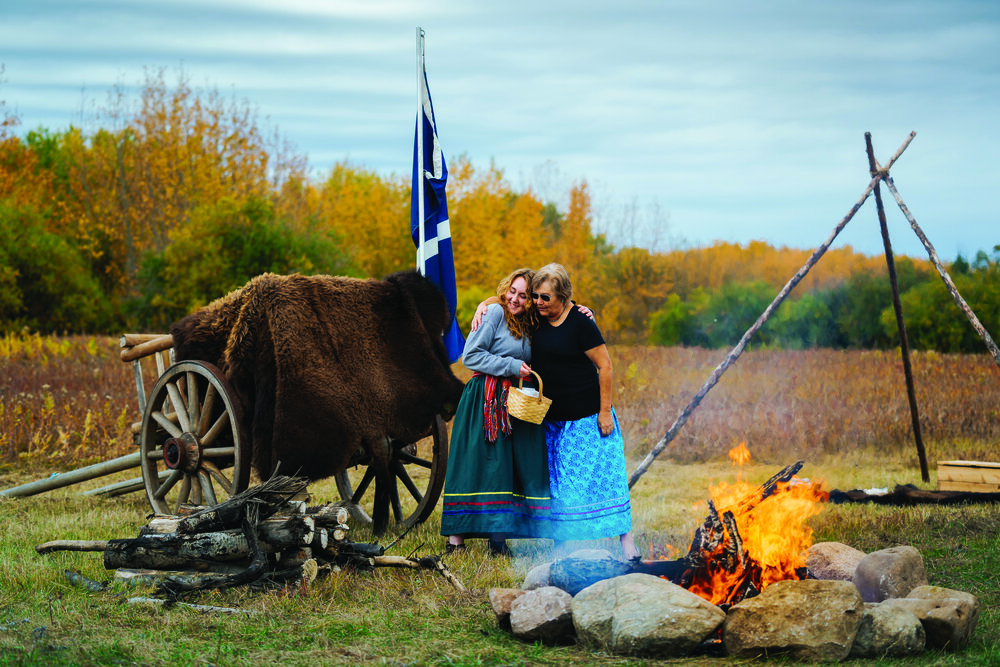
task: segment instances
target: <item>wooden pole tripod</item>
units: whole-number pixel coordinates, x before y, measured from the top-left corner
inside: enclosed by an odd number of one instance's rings
[[[929,482],[929,473],[921,437],[905,331],[895,276],[895,268],[879,188],[881,181],[885,183],[914,231],[925,247],[932,262],[953,298],[987,346],[1000,367],[1000,350],[958,291],[930,243],[902,200],[889,175],[889,170],[916,135],[912,131],[886,165],[882,168],[873,157],[870,133],[866,133],[866,144],[872,178],[862,195],[827,238],[813,253],[803,267],[799,269],[713,372],[629,478],[629,489],[633,486],[674,438],[706,395],[718,382],[722,375],[740,356],[751,338],[764,324],[780,304],[826,252],[831,244],[864,203],[872,192],[876,192],[876,201],[893,293],[893,299],[904,358],[904,366],[914,431],[923,481]]]

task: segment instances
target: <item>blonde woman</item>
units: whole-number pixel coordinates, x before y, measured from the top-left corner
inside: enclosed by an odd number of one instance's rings
[[[506,411],[506,395],[513,381],[530,377],[531,335],[537,324],[537,314],[529,297],[533,271],[523,267],[505,277],[497,286],[498,301],[488,307],[479,325],[467,338],[462,363],[475,374],[466,385],[453,422],[443,503],[441,534],[449,536],[445,552],[465,549],[465,538],[488,538],[491,555],[510,555],[506,538],[550,538],[548,481],[549,475],[543,426],[511,418]]]

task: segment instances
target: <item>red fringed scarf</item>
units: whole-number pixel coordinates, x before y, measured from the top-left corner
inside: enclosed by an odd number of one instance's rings
[[[507,396],[512,382],[507,378],[501,378],[491,375],[486,375],[484,390],[484,429],[488,442],[496,442],[500,430],[506,435],[510,435],[511,431],[510,417],[507,411]],[[499,379],[500,391],[498,396],[497,387]]]

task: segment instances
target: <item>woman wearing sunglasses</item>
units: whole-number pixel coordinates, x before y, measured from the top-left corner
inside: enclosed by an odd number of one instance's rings
[[[506,410],[506,395],[513,379],[530,377],[531,345],[530,336],[537,326],[537,313],[528,296],[533,275],[532,269],[522,268],[505,277],[497,286],[497,302],[489,306],[479,325],[467,338],[463,354],[463,364],[475,373],[466,385],[453,422],[443,504],[441,534],[449,536],[445,549],[447,554],[465,548],[465,537],[489,538],[489,552],[493,555],[511,555],[505,538],[551,538],[549,519],[549,475],[543,426],[510,418]]]
[[[553,400],[544,422],[549,466],[553,537],[558,547],[562,542],[618,536],[626,558],[639,558],[631,532],[632,524],[623,439],[612,404],[613,368],[606,344],[596,323],[573,307],[571,281],[565,268],[559,264],[549,264],[536,271],[533,278],[531,296],[539,314],[539,326],[532,338],[532,369],[543,378],[546,395]]]
[[[533,276],[530,297],[538,313],[538,325],[531,338],[532,369],[543,379],[545,394],[552,402],[544,421],[551,503],[551,531],[558,551],[563,550],[565,542],[618,536],[626,559],[638,558],[639,554],[631,533],[632,523],[623,440],[617,418],[611,404],[613,369],[605,341],[590,312],[572,302],[572,285],[567,271],[562,265],[553,263],[540,268]],[[478,326],[474,318],[473,331]]]

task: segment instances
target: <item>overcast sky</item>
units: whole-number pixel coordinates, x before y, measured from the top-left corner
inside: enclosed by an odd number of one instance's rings
[[[257,107],[262,122],[293,143],[320,178],[340,159],[387,174],[409,173],[416,103],[415,27],[426,31],[426,67],[446,159],[465,154],[482,169],[494,162],[517,189],[532,185],[543,197],[559,202],[574,182],[585,178],[593,192],[597,226],[619,244],[640,241],[657,249],[705,245],[719,239],[743,243],[758,239],[780,246],[814,248],[824,241],[869,183],[863,133],[872,131],[876,157],[884,164],[913,130],[918,135],[891,172],[901,196],[944,260],[1000,245],[1000,213],[997,121],[1000,117],[1000,3],[996,0],[771,1],[579,0],[461,0],[192,0],[0,0],[0,62],[5,69],[0,98],[22,121],[20,132],[42,127],[55,131],[86,124],[89,109],[104,104],[113,85],[142,86],[144,69],[166,67],[168,84],[181,67],[195,89],[217,89]],[[882,250],[873,197],[835,242],[872,255]],[[895,252],[925,258],[926,253],[888,192],[883,190]],[[628,207],[639,211],[639,235],[621,223]]]

